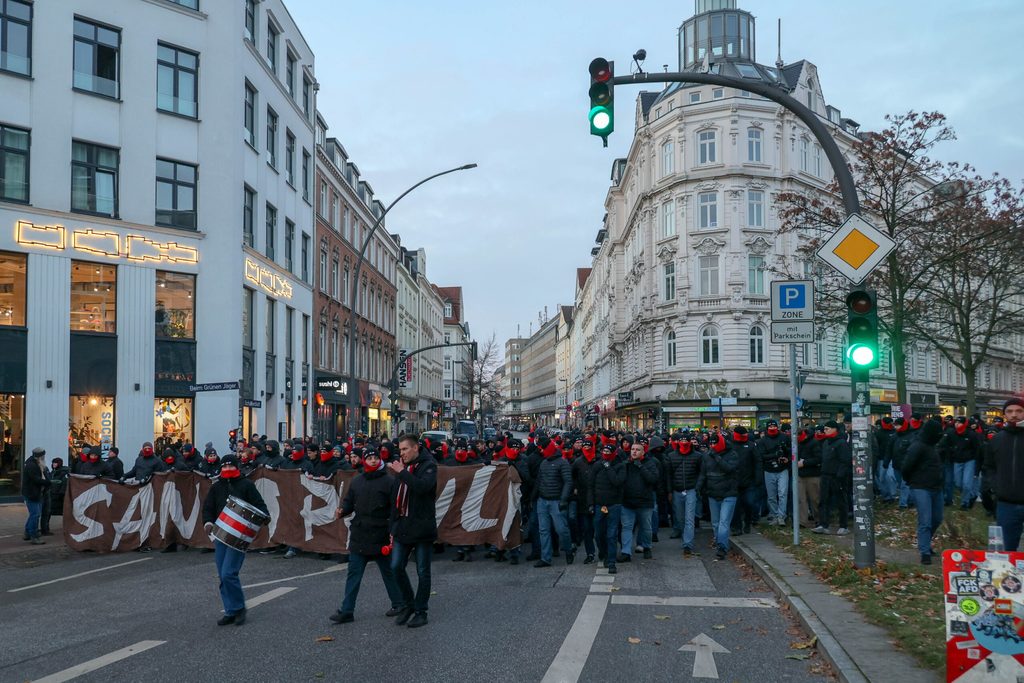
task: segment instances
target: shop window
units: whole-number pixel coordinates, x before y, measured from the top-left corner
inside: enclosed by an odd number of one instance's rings
[[[4,484],[0,481],[0,491],[7,493],[16,493],[21,491],[12,487],[19,485],[19,479],[16,473],[25,457],[23,442],[24,437],[25,403],[25,394],[0,394],[0,446],[0,480],[6,478],[11,479],[12,491],[4,491]]]
[[[156,271],[155,329],[157,338],[195,339],[195,313],[194,300],[196,277],[192,275],[162,271]]]
[[[26,283],[27,255],[7,252],[0,252],[0,326],[25,326],[26,314]]]
[[[70,399],[69,422],[69,446],[73,451],[70,456],[79,451],[82,445],[99,446],[105,454],[114,442],[114,396],[87,396],[71,395]]]
[[[85,262],[73,261],[71,275],[70,310],[71,331],[116,334],[116,266],[110,266]]]
[[[174,446],[180,443],[193,443],[193,398],[156,398],[154,402],[154,435],[153,442],[159,453],[165,447]]]

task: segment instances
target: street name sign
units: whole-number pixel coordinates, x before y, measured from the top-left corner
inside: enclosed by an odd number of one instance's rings
[[[792,343],[811,343],[815,341],[815,331],[813,319],[806,321],[782,322],[771,322],[771,343],[779,344]]]
[[[191,393],[212,391],[233,390],[237,390],[239,387],[239,381],[230,381],[228,382],[209,383],[193,384],[189,384],[189,392]]]
[[[794,280],[790,281],[772,281],[771,286],[771,320],[775,322],[810,321],[814,320],[814,292],[813,281],[807,280]]]
[[[737,405],[737,398],[733,397],[714,397],[710,399],[711,405],[716,407],[723,406],[733,406]]]
[[[852,214],[843,224],[819,249],[815,255],[855,284],[861,283],[896,247],[896,243],[857,214]]]

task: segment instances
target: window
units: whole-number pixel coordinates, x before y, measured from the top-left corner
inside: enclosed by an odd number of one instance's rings
[[[716,163],[716,133],[713,131],[704,131],[699,133],[698,137],[699,143],[699,165]]]
[[[265,224],[266,228],[265,241],[265,254],[271,261],[275,259],[276,230],[277,218],[277,211],[275,207],[268,203],[266,205],[266,219]]]
[[[670,200],[663,203],[661,207],[661,234],[662,238],[673,237],[676,233],[674,200]]]
[[[311,162],[311,155],[303,148],[302,157],[302,195],[304,200],[309,201],[310,196],[311,174],[311,170],[310,166]]]
[[[328,265],[328,251],[327,253],[326,242],[322,247],[320,253],[320,260],[319,289],[324,292],[328,292],[328,273],[327,269]]]
[[[286,82],[286,86],[290,96],[294,99],[296,94],[295,87],[295,74],[297,58],[291,51],[287,51],[286,73],[285,78]]]
[[[294,250],[295,224],[290,220],[286,219],[285,222],[286,231],[285,242],[285,268],[290,272],[294,272],[293,254]]]
[[[301,240],[301,278],[304,283],[310,283],[309,270],[309,260],[310,256],[309,252],[310,244],[310,236],[304,233],[303,232]]]
[[[330,353],[331,361],[330,368],[335,371],[339,366],[338,360],[339,362],[338,335],[338,329],[335,325],[331,330]]]
[[[740,97],[748,98],[752,97],[752,93],[750,91],[744,90],[740,90],[739,93]]]
[[[29,199],[29,163],[30,135],[29,131],[8,126],[0,125],[0,200],[27,203]]]
[[[719,337],[717,328],[713,326],[708,326],[701,331],[701,363],[704,365],[717,365],[719,362]]]
[[[277,166],[277,144],[278,116],[269,106],[267,110],[266,133],[266,141],[267,161],[270,166],[276,168]]]
[[[245,0],[245,23],[244,38],[255,44],[256,30],[256,0]]]
[[[108,216],[116,218],[118,213],[117,189],[118,185],[119,151],[111,148],[75,141],[72,146],[71,185],[71,210],[75,211]]]
[[[665,301],[671,301],[675,299],[675,263],[668,263],[663,266],[663,293]]]
[[[197,171],[196,166],[164,159],[156,158],[156,216],[155,221],[156,225],[196,230],[196,205]]]
[[[267,355],[275,353],[275,344],[276,338],[275,329],[276,325],[275,314],[275,300],[268,298],[266,299],[265,346]]]
[[[451,342],[450,333],[446,332],[444,334],[444,343],[446,344],[450,344]]]
[[[286,336],[285,340],[286,346],[286,359],[290,361],[294,359],[294,309],[286,306]]]
[[[670,140],[663,143],[661,150],[661,166],[662,176],[666,176],[672,174],[674,171],[674,143]]]
[[[760,190],[748,190],[747,194],[748,202],[747,218],[749,227],[764,227],[764,192]]]
[[[444,303],[444,317],[448,318],[452,317],[452,307],[451,303]],[[445,343],[449,343],[448,338],[449,334],[445,334]]]
[[[86,20],[75,18],[74,23],[74,50],[73,87],[82,90],[113,98],[119,98],[119,66],[120,30],[103,26]]]
[[[276,76],[277,60],[277,53],[279,32],[273,24],[268,19],[267,34],[266,57],[271,70]]]
[[[327,188],[325,182],[321,181],[319,189],[319,207],[318,212],[320,216],[326,218],[327,216]]]
[[[699,278],[699,292],[701,296],[711,296],[718,295],[719,291],[719,259],[718,255],[703,255],[698,258]]]
[[[763,328],[757,326],[750,328],[749,337],[749,361],[751,365],[763,365],[765,354],[764,352],[765,336]]]
[[[820,178],[823,177],[822,172],[822,149],[819,144],[815,143],[813,153],[813,169],[814,175]]]
[[[699,103],[701,100],[701,92],[691,92],[689,96],[689,101],[691,104],[695,103]]]
[[[305,117],[309,120],[311,119],[312,105],[312,84],[309,78],[304,75],[303,78],[302,107]]]
[[[31,38],[32,4],[20,0],[0,0],[0,70],[4,70],[29,76],[31,72]]]
[[[329,223],[332,228],[333,229],[337,230],[337,195],[331,192],[330,202],[330,206]]]
[[[247,288],[243,288],[243,317],[242,321],[243,335],[243,347],[250,349],[254,348],[254,323],[253,319],[254,307],[254,291]]]
[[[246,81],[245,90],[244,117],[244,127],[246,134],[245,138],[254,149],[257,143],[256,132],[256,105],[257,91]]]
[[[155,332],[157,338],[195,339],[195,295],[196,277],[192,275],[162,271],[156,271]]]
[[[755,128],[750,128],[747,134],[747,149],[749,162],[758,163],[762,163],[762,131]]]
[[[675,367],[677,360],[677,347],[676,336],[674,332],[670,330],[666,336],[665,355],[666,367]]]
[[[339,276],[339,262],[336,256],[332,260],[331,269],[330,292],[331,297],[336,298],[338,297],[340,289]]]
[[[327,327],[326,322],[322,320],[319,326],[319,360],[322,367],[328,367],[327,339]]]
[[[110,334],[116,334],[116,266],[105,265],[79,261],[72,261],[70,292],[70,329],[74,332],[90,332]]]
[[[164,111],[171,112],[195,118],[197,114],[197,86],[198,54],[189,51],[158,43],[157,76],[157,109]]]
[[[750,255],[748,258],[748,292],[753,295],[765,295],[765,257],[760,255]]]
[[[199,0],[169,0],[172,2],[181,6],[194,10],[198,10],[199,6]]]
[[[286,139],[285,162],[286,180],[288,184],[294,187],[295,181],[295,137],[290,130],[286,129]]]
[[[806,138],[801,138],[799,146],[800,160],[800,170],[807,172],[810,172],[809,148],[809,140]]]
[[[244,187],[243,210],[243,244],[250,247],[254,247],[254,210],[256,193],[248,187]]]
[[[717,192],[705,192],[698,195],[699,217],[699,227],[704,229],[717,227]]]
[[[345,304],[351,306],[351,302],[349,299],[349,269],[347,264],[344,269],[342,284],[341,301]]]
[[[26,294],[27,270],[27,255],[22,253],[0,252],[0,327],[7,326],[25,326],[27,301]]]
[[[713,88],[712,93],[713,99],[720,99],[724,98],[724,88]]]

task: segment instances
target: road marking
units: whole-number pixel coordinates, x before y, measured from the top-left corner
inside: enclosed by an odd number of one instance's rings
[[[44,582],[9,590],[6,592],[13,593],[49,585],[60,582],[116,568],[151,560],[153,557],[147,557],[99,568]]]
[[[599,575],[594,577],[593,583],[597,584],[604,583],[611,584],[609,583],[614,583],[615,577],[610,575]]]
[[[592,584],[590,588],[590,593],[612,593],[612,586],[608,584]]]
[[[692,678],[704,678],[719,679],[714,654],[728,654],[730,651],[705,634],[700,633],[681,647],[678,651],[693,651],[695,655],[692,674]]]
[[[296,587],[281,587],[272,590],[246,601],[246,609],[249,609],[296,590]]]
[[[0,535],[0,539],[3,539],[13,537],[17,535],[18,534],[7,534],[5,535]]]
[[[664,606],[691,607],[759,608],[779,608],[778,603],[772,598],[738,598],[716,597],[672,597],[668,598],[653,596],[618,595],[611,598],[612,604]]]
[[[597,569],[596,570],[596,574],[599,575],[608,575],[610,571],[606,568],[599,568]]]
[[[591,595],[586,597],[579,613],[554,660],[549,667],[541,683],[575,683],[579,678],[586,662],[601,624],[608,605],[608,597]]]
[[[296,576],[256,583],[242,586],[245,588],[252,588],[281,583],[288,582],[299,579],[323,575],[335,572],[345,571],[347,568],[347,564],[339,564],[322,571]]]
[[[37,680],[35,683],[63,683],[106,666],[153,648],[163,644],[168,641],[154,640],[145,640],[83,663]]]

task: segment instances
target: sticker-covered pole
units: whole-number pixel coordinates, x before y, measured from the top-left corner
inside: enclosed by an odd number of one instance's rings
[[[798,443],[799,421],[797,411],[797,378],[796,345],[790,343],[789,348],[790,409],[790,442],[791,458],[790,462],[791,476],[790,496],[793,503],[792,529],[793,533],[793,545],[799,545],[799,527],[801,500],[799,495],[798,478]]]
[[[860,569],[873,567],[875,563],[875,546],[873,516],[873,486],[870,450],[870,403],[869,370],[854,367],[851,372],[852,397],[851,412],[852,437],[851,441],[853,474],[854,562],[856,568]]]

